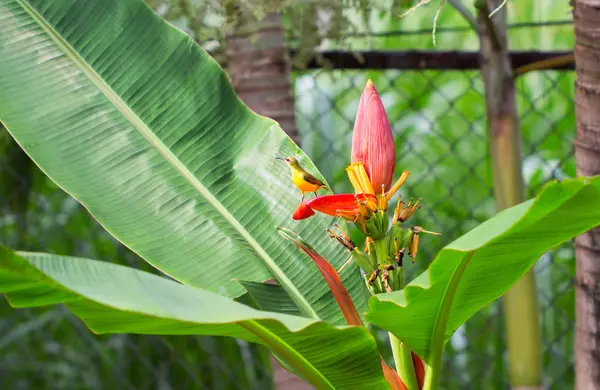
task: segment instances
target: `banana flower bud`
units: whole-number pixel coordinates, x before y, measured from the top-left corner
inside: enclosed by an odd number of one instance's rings
[[[383,103],[373,83],[370,79],[366,85],[361,96],[355,122],[352,141],[352,154],[351,159],[353,163],[359,162],[363,163],[369,177],[374,193],[390,190],[395,167],[396,154],[393,134]]]

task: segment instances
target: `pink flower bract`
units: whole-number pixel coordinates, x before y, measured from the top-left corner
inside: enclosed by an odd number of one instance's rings
[[[390,189],[395,167],[396,157],[394,139],[389,121],[382,101],[373,83],[369,80],[366,85],[361,96],[354,127],[352,142],[352,153],[351,158],[352,162],[362,162],[364,165],[376,194],[381,194],[383,185],[385,191]]]

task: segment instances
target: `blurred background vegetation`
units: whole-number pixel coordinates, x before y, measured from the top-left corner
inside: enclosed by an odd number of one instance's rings
[[[443,234],[441,238],[424,236],[418,262],[408,267],[412,275],[425,269],[438,249],[495,213],[487,139],[482,80],[478,71],[414,71],[302,70],[302,65],[311,52],[324,49],[365,50],[478,50],[478,37],[465,20],[448,4],[438,19],[437,46],[433,46],[431,32],[437,1],[402,19],[398,16],[414,4],[410,0],[325,2],[246,0],[258,19],[268,11],[282,9],[287,41],[297,52],[293,77],[297,125],[301,147],[308,153],[337,193],[350,190],[344,169],[349,160],[352,127],[360,94],[368,77],[374,81],[385,103],[396,139],[399,171],[407,169],[412,172],[402,194],[406,197],[423,197],[423,209],[417,213],[414,223]],[[157,337],[124,335],[96,336],[63,308],[12,311],[3,300],[0,304],[0,389],[271,389],[271,367],[265,350],[238,340],[212,337]],[[148,266],[101,229],[86,211],[42,174],[18,148],[5,131],[0,131],[0,243],[11,247],[96,258],[150,270]],[[574,72],[566,71],[538,71],[517,78],[517,97],[523,137],[523,173],[529,197],[535,195],[549,179],[575,176],[573,145],[575,126],[573,103]],[[574,276],[574,251],[570,243],[545,255],[535,267],[541,306],[545,388],[561,389],[573,386]],[[505,389],[508,385],[501,309],[495,303],[464,325],[448,343],[443,387],[447,389]],[[514,50],[571,50],[574,44],[569,3],[537,0],[508,3],[509,47]],[[214,0],[147,0],[150,5],[179,28],[187,32],[225,66],[225,33],[231,24],[231,3]]]

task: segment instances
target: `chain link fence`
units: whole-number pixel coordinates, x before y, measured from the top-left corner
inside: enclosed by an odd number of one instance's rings
[[[352,191],[344,170],[350,159],[351,134],[361,92],[368,78],[373,80],[386,106],[397,144],[398,172],[407,169],[412,173],[402,191],[403,198],[422,197],[422,209],[415,214],[414,224],[442,233],[441,238],[424,236],[417,264],[407,267],[412,277],[424,270],[440,248],[495,214],[482,79],[477,71],[413,71],[391,70],[382,71],[318,70],[296,74],[297,121],[303,149],[309,154],[336,192]],[[549,180],[575,176],[574,149],[575,121],[573,109],[573,93],[574,73],[567,71],[542,71],[525,74],[517,80],[517,103],[521,120],[523,148],[523,173],[528,197],[534,196]],[[572,242],[541,257],[535,268],[540,297],[545,387],[550,390],[573,387],[574,295],[573,285],[575,257]],[[445,389],[506,389],[509,383],[501,304],[497,302],[468,321],[448,343],[442,380]]]

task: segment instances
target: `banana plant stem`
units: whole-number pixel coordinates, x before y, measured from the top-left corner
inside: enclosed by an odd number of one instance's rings
[[[406,385],[408,390],[419,390],[418,384],[413,364],[411,352],[405,344],[401,342],[398,338],[391,333],[389,333],[390,342],[397,372],[404,383]],[[387,245],[387,240],[383,240],[375,241],[376,248],[378,255],[377,255],[379,264],[388,264],[390,261],[388,253],[389,249]],[[394,290],[399,290],[403,288],[404,284],[404,276],[403,269],[401,268],[394,271],[393,286]]]
[[[454,297],[461,279],[475,252],[471,252],[463,258],[446,288],[447,290],[440,305],[440,309],[434,328],[430,350],[426,362],[425,378],[423,390],[437,390],[439,387],[440,375],[442,364],[442,358],[446,334],[446,326],[451,310]]]
[[[413,364],[411,352],[404,343],[403,343],[396,337],[393,334],[389,333],[390,341],[397,371],[408,390],[419,390],[418,384]]]
[[[441,358],[440,361],[436,361],[432,364],[427,364],[425,372],[426,372],[423,390],[438,390],[439,386],[439,382],[440,376],[439,374],[441,370]]]

